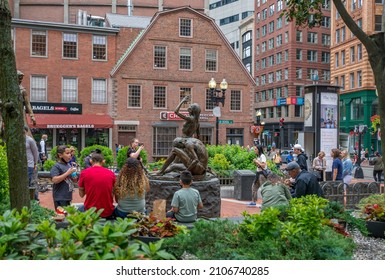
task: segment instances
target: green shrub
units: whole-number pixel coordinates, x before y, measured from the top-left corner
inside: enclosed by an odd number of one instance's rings
[[[85,163],[84,160],[91,152],[93,150],[100,149],[102,153],[105,160],[105,167],[109,167],[113,165],[114,161],[113,155],[111,149],[105,146],[98,145],[95,145],[91,146],[83,148],[80,154],[80,156],[78,160],[78,164],[83,168],[85,167]]]
[[[127,153],[129,146],[126,146],[119,150],[116,161],[117,162],[117,166],[120,170],[122,167],[125,163],[127,159]],[[147,152],[144,148],[140,153],[140,157],[141,155],[143,165],[146,166],[148,162],[148,157]]]
[[[6,147],[5,143],[0,140],[0,200],[2,199],[6,199],[9,195],[9,186],[8,167],[8,163],[6,151]]]
[[[268,208],[259,214],[251,214],[243,213],[245,219],[239,224],[229,220],[206,221],[206,220],[197,221],[188,234],[176,236],[165,241],[165,249],[180,259],[186,253],[194,255],[199,259],[230,260],[257,260],[261,259],[272,260],[286,259],[291,260],[320,260],[351,259],[354,248],[353,240],[345,237],[323,223],[324,217],[324,210],[327,204],[327,200],[314,196],[307,196],[300,199],[293,199],[289,206],[273,208]]]
[[[93,260],[101,259],[106,260],[167,259],[175,258],[162,249],[162,241],[152,244],[147,244],[130,238],[131,234],[136,232],[134,219],[118,219],[113,223],[103,220],[99,217],[100,211],[96,212],[95,207],[83,213],[79,212],[73,207],[65,207],[69,214],[67,217],[69,224],[68,228],[62,229],[56,229],[55,224],[47,218],[39,223],[30,223],[31,219],[31,212],[25,207],[19,212],[15,210],[5,212],[4,215],[0,215],[0,255],[0,259],[23,260]]]
[[[49,159],[45,161],[43,167],[45,171],[50,171],[53,166],[55,165],[56,161]]]

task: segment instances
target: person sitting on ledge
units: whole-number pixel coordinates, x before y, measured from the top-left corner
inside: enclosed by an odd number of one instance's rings
[[[185,223],[196,222],[198,209],[202,209],[203,205],[201,197],[199,191],[191,187],[192,181],[192,175],[190,171],[186,170],[181,172],[180,177],[180,182],[182,189],[175,192],[171,204],[171,209],[166,213],[166,217],[175,219],[179,222]]]

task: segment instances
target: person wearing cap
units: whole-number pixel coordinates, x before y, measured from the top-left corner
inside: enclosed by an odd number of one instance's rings
[[[293,197],[298,198],[307,195],[312,195],[314,194],[321,197],[323,196],[323,192],[320,186],[316,176],[306,170],[301,170],[301,168],[297,162],[290,162],[285,169],[289,174],[292,179],[294,179],[293,184],[289,179],[285,180],[285,183],[290,186],[294,189]]]
[[[176,219],[177,221],[187,223],[196,221],[198,209],[202,209],[203,205],[201,197],[199,191],[191,187],[192,181],[192,176],[191,171],[185,170],[180,173],[180,182],[182,189],[175,192],[171,204],[171,209],[166,213],[166,217]]]
[[[293,153],[296,154],[297,158],[296,160],[301,169],[301,170],[305,170],[308,171],[307,161],[308,157],[304,152],[304,150],[300,144],[295,144],[293,148]]]
[[[93,150],[92,150],[90,154],[84,158],[85,167],[84,169],[88,168],[92,166],[91,159],[93,153],[97,151]]]

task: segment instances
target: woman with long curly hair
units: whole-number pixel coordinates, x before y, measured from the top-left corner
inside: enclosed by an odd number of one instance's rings
[[[129,214],[134,211],[144,213],[146,212],[145,205],[145,195],[150,189],[149,185],[149,181],[145,174],[142,165],[137,159],[129,157],[119,173],[117,180],[114,186],[113,191],[117,205],[115,209],[115,215],[118,217],[125,218]]]

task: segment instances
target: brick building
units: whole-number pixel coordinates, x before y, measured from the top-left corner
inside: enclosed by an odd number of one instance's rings
[[[69,24],[13,19],[12,24],[12,35],[16,59],[16,68],[24,73],[24,78],[22,84],[27,90],[38,124],[32,130],[36,139],[40,139],[42,133],[48,134],[48,149],[55,145],[62,144],[70,144],[80,149],[86,146],[97,144],[111,146],[113,121],[108,112],[111,104],[109,98],[109,72],[116,62],[116,43],[119,30],[115,28],[102,28]]]
[[[170,152],[173,139],[181,134],[181,127],[184,121],[176,118],[173,112],[180,101],[186,95],[191,95],[191,103],[198,103],[201,107],[201,135],[204,143],[213,144],[216,120],[213,114],[213,104],[209,96],[208,83],[212,77],[219,83],[224,77],[228,83],[225,105],[221,109],[221,120],[228,120],[227,124],[219,124],[219,143],[247,145],[252,144],[252,136],[248,129],[252,124],[254,81],[214,21],[205,15],[189,7],[182,7],[177,9],[160,12],[155,15],[147,29],[143,31],[133,44],[125,52],[111,72],[112,82],[112,109],[111,114],[114,119],[113,141],[117,140],[119,144],[126,144],[130,136],[137,136],[145,145],[150,157],[157,158],[167,156]],[[188,103],[181,111],[187,112]]]
[[[358,137],[353,134],[354,126],[361,125],[367,125],[370,129],[371,125],[370,117],[379,113],[378,100],[372,69],[368,60],[368,56],[365,48],[359,40],[350,31],[341,18],[333,5],[331,16],[332,20],[331,33],[332,37],[331,52],[331,73],[332,83],[341,87],[340,94],[340,132],[341,144],[344,148],[348,148],[351,153],[354,148],[358,149]],[[373,34],[381,31],[383,7],[383,0],[370,1],[352,0],[347,0],[345,5],[347,10],[352,16],[357,25],[367,34]],[[381,149],[377,133],[373,135],[368,132],[363,135],[362,143],[364,148],[370,150],[372,145],[376,151]]]
[[[255,96],[256,108],[261,114],[260,119],[265,122],[264,132],[260,139],[265,145],[276,144],[278,148],[287,149],[298,139],[299,132],[303,131],[303,124],[304,118],[303,114],[304,96],[303,89],[304,85],[316,82],[326,84],[330,82],[330,28],[331,20],[330,16],[331,0],[326,0],[323,5],[323,18],[321,26],[310,29],[297,28],[294,22],[288,22],[281,14],[285,8],[285,1],[281,0],[275,1],[257,0],[255,7],[255,78],[258,90]],[[284,118],[284,127],[280,128],[280,118]]]

